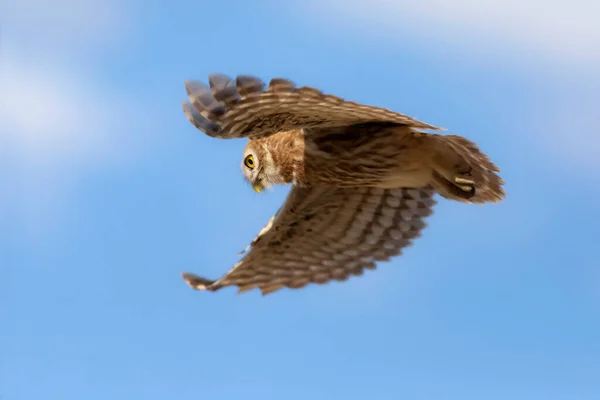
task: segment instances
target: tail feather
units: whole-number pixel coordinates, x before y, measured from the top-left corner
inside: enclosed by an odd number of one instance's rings
[[[505,196],[505,192],[503,188],[504,181],[497,173],[501,171],[490,159],[486,154],[481,151],[475,143],[463,137],[456,135],[434,135],[440,144],[438,154],[435,160],[434,175],[435,186],[439,194],[445,198],[462,202],[482,204],[483,203],[496,203],[502,201]]]

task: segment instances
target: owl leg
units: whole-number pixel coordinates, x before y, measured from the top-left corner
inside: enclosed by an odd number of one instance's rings
[[[440,193],[446,192],[456,197],[463,199],[469,199],[475,196],[476,192],[475,180],[472,173],[473,169],[468,160],[451,146],[446,143],[445,136],[437,135],[432,135],[428,137],[434,140],[433,170],[432,173],[435,185],[441,189]]]
[[[470,178],[468,174],[458,174],[448,179],[448,174],[442,175],[434,169],[433,174],[434,182],[439,189],[441,187],[440,193],[447,193],[462,199],[470,199],[476,195],[475,181]]]
[[[496,202],[504,197],[502,186],[504,182],[496,173],[500,170],[489,160],[488,156],[481,152],[475,144],[463,137],[455,135],[430,135],[434,142],[433,170],[432,174],[434,184],[441,195],[449,199],[473,203]]]

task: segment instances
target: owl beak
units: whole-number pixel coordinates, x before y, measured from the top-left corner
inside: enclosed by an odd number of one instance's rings
[[[261,182],[258,181],[252,184],[252,186],[253,190],[257,192],[257,193],[261,193],[264,188],[264,187]]]

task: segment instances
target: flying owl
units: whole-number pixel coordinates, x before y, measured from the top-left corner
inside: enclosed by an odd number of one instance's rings
[[[504,197],[503,180],[498,176],[499,168],[472,142],[462,136],[427,133],[422,131],[442,129],[390,110],[351,102],[310,87],[296,87],[292,80],[273,78],[267,86],[257,77],[241,75],[233,79],[221,74],[210,74],[208,86],[197,81],[185,81],[189,101],[183,101],[183,109],[188,119],[197,129],[214,138],[249,138],[241,163],[243,176],[257,193],[273,185],[293,184],[284,204],[246,249],[243,258],[220,279],[211,280],[186,272],[182,276],[193,289],[215,291],[228,286],[238,286],[238,292],[259,288],[263,295],[285,287],[297,289],[312,283],[324,284],[333,280],[344,281],[352,275],[362,275],[365,269],[374,269],[377,263],[398,255],[418,237],[426,226],[425,219],[433,213],[436,193],[447,199],[476,204],[500,202]]]

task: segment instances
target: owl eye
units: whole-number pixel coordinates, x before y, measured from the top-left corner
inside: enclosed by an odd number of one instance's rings
[[[254,159],[253,155],[249,155],[245,158],[244,162],[245,166],[251,169],[254,169],[255,165]]]

